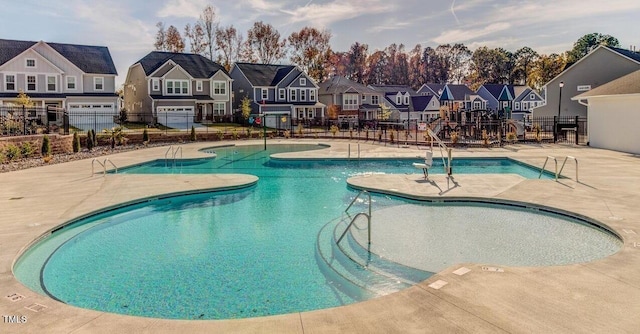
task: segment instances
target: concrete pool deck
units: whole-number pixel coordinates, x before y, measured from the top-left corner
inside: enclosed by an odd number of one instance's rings
[[[580,182],[576,182],[574,164],[568,162],[563,174],[571,179],[551,180],[528,180],[514,175],[454,175],[452,180],[441,174],[432,174],[427,182],[418,169],[412,174],[362,176],[348,179],[353,186],[422,197],[476,197],[513,200],[553,207],[587,216],[605,224],[619,234],[624,241],[622,249],[612,256],[587,263],[548,267],[508,267],[485,263],[455,265],[408,289],[383,297],[342,307],[267,317],[233,320],[209,320],[197,321],[156,319],[118,315],[79,308],[61,303],[31,291],[16,280],[12,273],[12,265],[22,250],[39,236],[67,221],[99,209],[142,198],[168,193],[230,187],[256,182],[256,178],[249,175],[159,175],[91,174],[91,159],[0,174],[0,293],[0,333],[87,333],[144,332],[331,333],[520,332],[589,333],[598,332],[623,333],[640,331],[640,189],[640,156],[591,148],[551,145],[513,145],[497,149],[454,149],[453,157],[510,157],[541,168],[547,155],[558,157],[560,164],[566,155],[578,157]],[[424,155],[424,149],[408,148],[360,143],[361,157],[415,157]],[[164,158],[166,147],[157,147],[107,156],[119,167]],[[327,149],[295,153],[301,158],[346,158],[349,147],[346,141],[307,141],[331,144]],[[202,157],[199,148],[218,146],[220,142],[184,144],[183,157]],[[26,323],[13,323],[3,316],[26,316]],[[356,145],[351,143],[351,154],[355,156]],[[462,266],[470,271],[460,276]],[[439,150],[435,149],[435,159],[439,158]],[[238,141],[242,145],[252,142]]]

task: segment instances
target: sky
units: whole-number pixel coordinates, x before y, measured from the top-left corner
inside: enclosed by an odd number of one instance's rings
[[[416,45],[436,47],[441,44],[463,43],[472,50],[482,46],[493,48],[501,47],[512,52],[526,45],[541,54],[560,53],[571,49],[575,41],[586,34],[596,32],[616,37],[624,48],[640,47],[637,19],[640,15],[640,0],[447,0],[234,0],[66,0],[62,1],[42,0],[0,0],[0,38],[7,39],[108,46],[119,75],[116,81],[118,85],[124,82],[128,68],[152,50],[158,22],[164,22],[165,26],[174,25],[182,32],[186,23],[196,23],[204,7],[210,4],[215,7],[218,23],[223,26],[233,25],[243,36],[256,20],[271,24],[285,37],[306,26],[329,30],[332,34],[331,46],[334,51],[347,51],[355,41],[368,44],[370,53],[394,43],[403,44],[408,52]]]

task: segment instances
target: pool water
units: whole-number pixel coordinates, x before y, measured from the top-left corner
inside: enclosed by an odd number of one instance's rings
[[[257,146],[214,148],[216,159],[187,160],[169,164],[163,160],[124,169],[124,173],[247,173],[260,177],[257,185],[241,190],[184,195],[151,200],[95,215],[71,224],[32,247],[20,259],[13,270],[19,280],[34,290],[72,305],[109,312],[151,317],[179,319],[218,319],[241,318],[298,312],[348,304],[373,296],[364,292],[360,297],[341,291],[332,279],[328,279],[316,262],[316,243],[319,231],[328,222],[337,219],[357,194],[346,186],[346,179],[354,175],[375,172],[396,173],[417,172],[410,164],[420,159],[400,159],[369,161],[287,161],[268,158],[273,153],[322,148],[309,145],[277,145],[264,152]],[[482,159],[477,167],[468,166],[469,170],[521,170],[520,174],[537,178],[538,171],[525,165],[493,159]],[[604,245],[601,250],[587,259],[607,256],[619,248],[619,240],[599,230],[581,225],[591,235],[590,242]],[[413,210],[430,205],[385,196],[373,196],[373,208],[382,212],[408,206]],[[474,214],[463,219],[477,220],[482,214]],[[356,211],[364,211],[364,204],[357,204]],[[466,168],[460,158],[458,172]],[[445,229],[443,233],[455,236],[455,231]],[[571,238],[571,229],[566,230],[564,237]],[[427,278],[429,268],[421,268]],[[409,215],[403,221],[415,218]]]

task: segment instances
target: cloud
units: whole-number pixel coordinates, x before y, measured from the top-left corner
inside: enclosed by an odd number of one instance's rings
[[[298,7],[292,10],[286,9],[280,9],[281,12],[287,14],[289,23],[310,22],[314,25],[323,27],[327,27],[333,23],[368,15],[384,13],[389,11],[395,7],[391,4],[376,0],[359,0],[357,1],[333,1],[322,4],[308,2],[307,5]]]
[[[199,18],[204,8],[209,5],[209,1],[205,0],[170,0],[159,10],[157,11],[156,15],[161,18],[172,17]]]
[[[472,41],[480,37],[500,32],[505,31],[511,28],[513,26],[509,23],[505,22],[499,22],[490,24],[482,28],[477,28],[473,26],[466,29],[457,29],[444,32],[438,36],[432,39],[433,41],[439,44],[454,43]]]

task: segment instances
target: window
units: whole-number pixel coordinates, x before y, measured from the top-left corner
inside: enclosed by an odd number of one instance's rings
[[[311,89],[309,92],[309,100],[313,102],[317,101],[316,100],[316,93],[315,89]]]
[[[29,91],[36,91],[37,84],[36,77],[35,75],[28,75],[27,77],[27,81],[26,90]]]
[[[300,89],[300,101],[306,101],[306,89],[302,89],[301,91]]]
[[[153,79],[152,80],[152,90],[155,91],[159,91],[160,89],[160,83],[159,79],[155,78]]]
[[[399,105],[402,103],[402,97],[398,92],[398,95],[396,97],[396,104]]]
[[[409,105],[409,99],[410,97],[408,93],[406,93],[404,97],[404,103],[405,105]]]
[[[15,91],[16,89],[15,82],[16,78],[15,75],[6,75],[5,78],[5,90],[8,91]]]
[[[263,102],[264,100],[268,100],[268,89],[264,88],[262,90],[262,98]]]
[[[166,95],[188,95],[189,93],[189,81],[187,80],[165,80],[166,90]]]
[[[535,94],[532,93],[532,95],[531,93],[529,99],[531,100],[535,100]]]
[[[281,88],[279,90],[279,100],[286,100],[286,93],[285,89]]]
[[[515,102],[515,110],[519,110],[520,108],[520,103],[519,102]]]
[[[292,101],[296,101],[297,99],[296,92],[298,92],[294,89],[291,89],[290,92],[290,100]]]
[[[50,92],[55,92],[57,89],[57,81],[55,76],[47,76],[47,91]]]
[[[104,89],[104,78],[102,77],[94,77],[94,90],[99,91],[103,91]]]
[[[203,90],[203,82],[201,80],[197,80],[196,83],[196,91],[198,92],[202,92]]]
[[[26,60],[26,67],[31,68],[35,68],[36,66],[36,60],[34,59],[29,58],[27,59]]]
[[[366,100],[366,95],[362,94],[364,95],[361,95],[361,99],[362,103],[366,102],[367,98]]]
[[[66,79],[66,84],[67,90],[76,90],[76,77],[74,76],[67,76]]]
[[[358,103],[358,94],[344,94],[343,97],[343,110],[357,110],[359,106]]]
[[[226,110],[225,106],[226,107],[225,103],[216,102],[215,104],[214,102],[214,111],[213,109],[214,115],[215,115],[221,116],[219,115],[224,115]]]
[[[306,86],[306,78],[300,78],[300,85],[302,86]]]
[[[376,105],[380,104],[379,103],[379,96],[375,95],[372,95],[371,98],[371,104]]]
[[[226,82],[222,81],[214,81],[213,83],[214,91],[214,95],[226,95]]]

